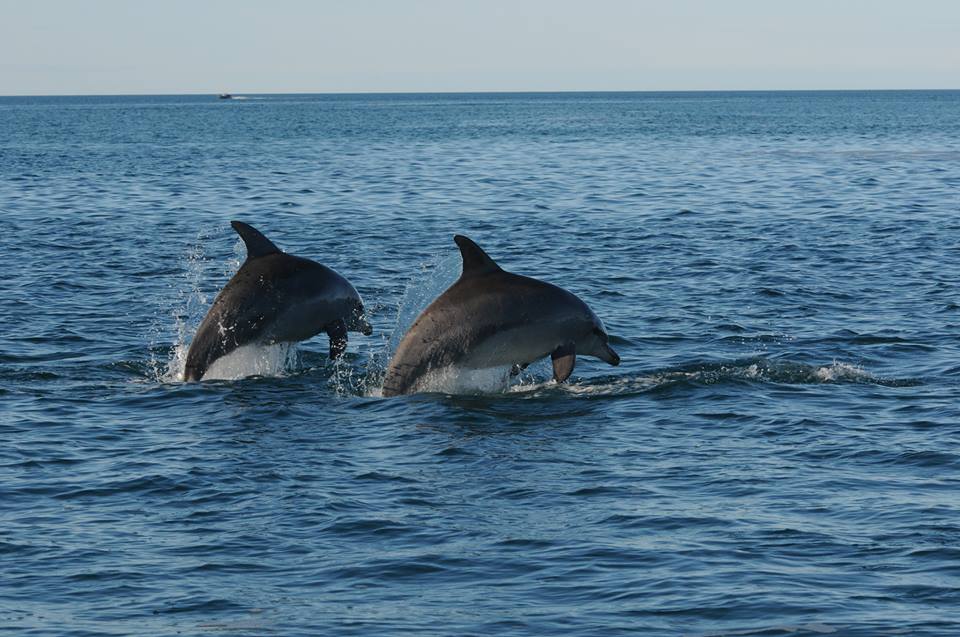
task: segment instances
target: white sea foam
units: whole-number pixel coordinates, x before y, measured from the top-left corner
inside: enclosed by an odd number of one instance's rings
[[[824,382],[875,382],[879,380],[875,375],[866,371],[860,366],[842,362],[835,361],[832,364],[818,367],[814,369],[815,376]]]
[[[800,385],[840,383],[893,385],[914,384],[915,380],[892,379],[882,378],[854,364],[836,361],[825,365],[812,365],[787,361],[771,361],[764,359],[750,362],[698,366],[697,368],[668,370],[635,375],[625,375],[558,384],[551,380],[541,381],[534,380],[515,384],[508,389],[512,392],[535,392],[552,389],[579,396],[610,396],[637,393],[684,382],[708,385],[740,380]]]

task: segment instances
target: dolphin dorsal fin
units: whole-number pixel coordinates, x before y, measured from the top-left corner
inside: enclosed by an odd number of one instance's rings
[[[477,244],[467,237],[460,235],[455,235],[454,240],[460,249],[463,263],[462,270],[462,277],[488,274],[501,271],[501,269]]]
[[[231,225],[236,232],[240,235],[246,246],[248,260],[267,255],[282,252],[274,244],[261,233],[250,225],[240,221],[231,221]]]

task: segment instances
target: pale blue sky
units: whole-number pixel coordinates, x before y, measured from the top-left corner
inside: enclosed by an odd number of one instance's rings
[[[953,0],[661,0],[481,0],[315,0],[161,0],[0,0],[0,94],[100,94],[427,91],[960,88],[960,2]]]

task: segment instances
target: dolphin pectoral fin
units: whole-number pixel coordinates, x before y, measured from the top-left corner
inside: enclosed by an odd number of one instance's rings
[[[576,361],[576,354],[574,342],[567,342],[554,350],[551,355],[554,373],[553,377],[559,384],[568,379],[574,369]]]
[[[363,335],[368,336],[373,333],[373,329],[371,325],[367,322],[365,318],[361,317],[360,319],[360,323],[358,331]]]
[[[329,338],[330,353],[329,355],[331,360],[335,359],[342,355],[346,348],[348,339],[347,334],[347,327],[344,319],[339,319],[325,326],[325,330]]]

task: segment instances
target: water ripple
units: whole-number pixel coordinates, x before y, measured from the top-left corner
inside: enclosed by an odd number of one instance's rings
[[[0,98],[4,135],[0,143],[0,289],[0,436],[1,631],[26,635],[500,634],[511,635],[948,635],[957,633],[960,454],[957,187],[960,183],[958,94],[948,92],[257,96],[235,101],[190,97]],[[604,321],[624,362],[615,369],[581,355],[569,383],[554,384],[549,361],[537,362],[509,384],[386,399],[376,395],[390,354],[417,313],[460,274],[453,233],[471,234],[506,268],[563,286],[582,297]],[[353,280],[372,311],[373,337],[352,336],[344,360],[330,364],[323,335],[289,350],[249,350],[220,366],[219,381],[180,383],[185,348],[213,297],[238,267],[244,250],[227,223],[249,218],[286,249],[332,266]]]

